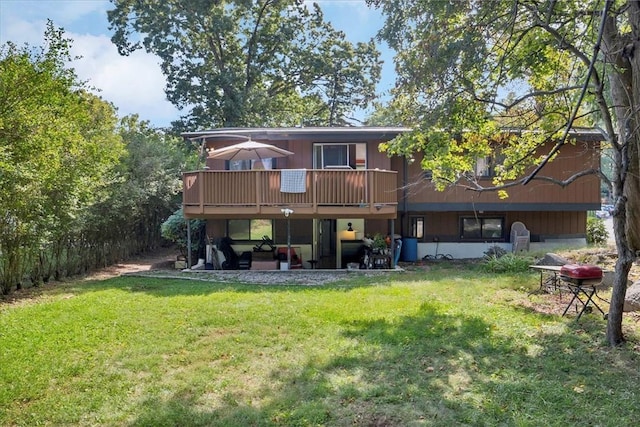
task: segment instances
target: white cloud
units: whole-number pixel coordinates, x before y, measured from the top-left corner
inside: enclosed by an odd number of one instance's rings
[[[165,79],[162,73],[156,56],[138,50],[129,56],[120,56],[108,36],[75,35],[68,35],[74,39],[72,54],[83,56],[73,64],[79,77],[83,80],[87,80],[89,85],[101,90],[97,93],[104,99],[113,103],[118,109],[120,115],[139,114],[142,119],[149,120],[155,125],[164,126],[179,117],[179,112],[166,99],[164,93]]]
[[[111,43],[107,28],[106,11],[110,6],[109,2],[88,0],[60,1],[16,1],[0,0],[0,43],[11,41],[18,44],[27,43],[34,46],[42,46],[47,17],[51,18],[55,25],[64,27],[66,37],[73,39],[71,55],[83,57],[72,64],[79,78],[98,90],[97,94],[117,107],[120,116],[135,114],[157,126],[168,126],[170,122],[179,118],[180,112],[166,100],[164,95],[165,79],[160,69],[158,58],[154,55],[139,51],[125,57],[118,54],[116,47]]]
[[[37,0],[38,8],[46,7],[49,11],[49,15],[54,22],[57,22],[64,26],[73,24],[90,14],[97,13],[102,14],[106,16],[106,11],[113,8],[110,2],[97,0],[84,0],[62,1],[58,0],[48,1]]]
[[[57,26],[71,26],[80,22],[89,15],[102,15],[106,17],[106,11],[112,7],[109,1],[101,0],[0,0],[0,15],[4,16],[3,20],[6,24],[18,19],[24,21],[45,23],[47,19],[51,19]]]
[[[73,64],[79,77],[100,90],[97,95],[117,106],[120,116],[135,113],[157,126],[168,126],[171,121],[178,119],[181,113],[166,100],[164,95],[165,79],[160,70],[157,57],[139,50],[127,57],[120,56],[110,40],[106,11],[114,7],[109,1],[101,0],[0,0],[0,43],[12,41],[18,44],[27,43],[34,46],[41,46],[47,18],[52,19],[54,25],[64,27],[67,37],[74,40],[73,54],[84,57]],[[367,6],[364,0],[319,0],[326,17],[337,28],[343,30],[351,41],[366,41],[375,34],[383,22],[380,12]],[[393,67],[391,60],[392,54],[384,44],[379,44],[386,61],[383,72],[383,79],[378,89],[384,91],[392,87]]]
[[[0,42],[4,43],[8,41],[11,41],[19,45],[26,43],[33,45],[40,45],[42,44],[46,21],[28,21],[17,19],[11,19],[5,16],[5,14],[0,8]],[[0,5],[2,4],[0,0]]]

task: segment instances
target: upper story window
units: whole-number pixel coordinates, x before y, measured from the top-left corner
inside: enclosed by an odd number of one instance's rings
[[[483,158],[479,158],[476,162],[475,171],[477,177],[488,178],[496,176],[496,166],[501,165],[504,161],[506,157],[502,154],[497,152],[489,156]]]
[[[314,145],[314,169],[344,168],[357,169],[366,169],[366,143],[319,143]]]
[[[227,170],[240,170],[263,169],[274,169],[274,159],[268,158],[270,159],[254,160],[231,160],[227,161]]]

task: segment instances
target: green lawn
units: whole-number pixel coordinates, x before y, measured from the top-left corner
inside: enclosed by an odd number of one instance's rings
[[[537,274],[493,276],[461,267],[358,278],[319,287],[244,285],[133,277],[58,285],[38,297],[12,304],[0,303],[0,425],[267,426],[350,426],[473,425],[556,426],[579,425],[622,426],[640,418],[637,337],[627,324],[629,344],[612,350],[604,344],[605,322],[600,315],[584,315],[579,322],[526,308],[524,302],[546,297],[526,294],[537,285]]]

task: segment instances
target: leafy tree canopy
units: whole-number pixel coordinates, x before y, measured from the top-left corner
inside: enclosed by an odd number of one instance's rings
[[[392,107],[406,124],[416,129],[415,134],[399,138],[384,147],[391,153],[411,156],[420,151],[424,156],[422,166],[433,171],[433,177],[440,186],[464,183],[478,191],[484,191],[472,172],[475,159],[492,152],[498,143],[505,160],[491,190],[505,187],[510,180],[525,183],[545,172],[543,167],[569,139],[569,128],[600,124],[613,153],[614,170],[610,183],[615,203],[614,228],[619,255],[606,337],[614,345],[622,342],[622,308],[629,269],[640,250],[640,116],[637,106],[640,99],[640,8],[637,1],[507,0],[482,1],[468,0],[401,0],[395,1],[369,0],[369,4],[381,8],[386,17],[386,23],[380,34],[397,52],[396,60],[398,77]],[[505,127],[523,131],[517,139],[503,132]],[[597,173],[606,180],[602,172],[584,170],[560,185],[589,173]],[[547,153],[539,148],[550,139],[557,144]]]
[[[588,106],[580,109],[577,115],[573,116],[573,107],[581,96],[581,90],[589,64],[588,52],[592,49],[597,33],[597,17],[593,12],[579,23],[574,16],[590,8],[583,1],[580,9],[572,2],[555,2],[550,12],[545,10],[544,2],[515,2],[510,0],[486,2],[464,1],[418,1],[405,0],[396,2],[371,2],[382,8],[388,19],[380,35],[398,52],[396,59],[398,78],[392,105],[404,123],[416,129],[416,134],[400,138],[385,147],[389,152],[411,156],[415,151],[424,153],[423,167],[433,171],[433,178],[440,188],[453,183],[466,184],[479,191],[483,190],[476,180],[473,171],[476,159],[491,154],[497,143],[505,159],[493,184],[500,185],[523,174],[532,165],[544,161],[536,149],[550,138],[561,138],[568,122],[575,126],[593,126],[597,119]],[[502,132],[506,129],[535,130],[515,137]]]
[[[112,106],[84,90],[82,82],[78,81],[73,70],[65,65],[72,60],[68,53],[70,41],[64,38],[62,29],[55,29],[50,21],[45,35],[46,45],[38,49],[28,47],[20,48],[8,42],[0,51],[0,167],[2,171],[0,182],[0,202],[4,207],[3,212],[11,212],[20,218],[72,215],[76,209],[91,201],[96,187],[103,185],[102,178],[117,160],[121,149],[120,140],[115,134],[116,116]]]
[[[379,53],[373,42],[353,44],[345,40],[345,35],[323,20],[323,14],[316,4],[309,8],[305,2],[290,0],[231,1],[209,0],[151,0],[142,2],[135,0],[111,0],[115,7],[107,13],[114,34],[112,39],[121,54],[126,55],[140,48],[160,56],[162,69],[167,78],[166,94],[169,100],[179,108],[191,111],[176,126],[183,129],[222,126],[287,126],[305,124],[341,125],[347,123],[349,112],[358,107],[365,107],[375,96],[375,87],[380,75]]]
[[[68,230],[71,222],[86,206],[94,201],[95,190],[104,185],[106,175],[118,158],[121,148],[120,140],[114,131],[116,122],[115,111],[111,105],[88,93],[68,64],[71,60],[69,53],[70,40],[63,38],[63,31],[49,22],[45,35],[45,44],[42,48],[21,47],[8,43],[0,48],[0,251],[0,284],[5,292],[18,281],[22,260],[50,236],[57,236]]]
[[[160,225],[180,204],[180,193],[182,189],[181,171],[190,169],[197,160],[197,152],[188,153],[188,148],[181,139],[149,126],[148,122],[139,120],[137,115],[122,117],[117,131],[123,142],[125,148],[107,186],[102,189],[99,202],[91,206],[85,218],[91,225],[92,238],[114,243],[120,241],[124,235],[135,239],[140,248],[144,250],[152,248],[161,240]]]

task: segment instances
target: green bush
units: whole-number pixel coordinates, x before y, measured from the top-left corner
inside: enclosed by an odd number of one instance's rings
[[[602,245],[606,243],[608,239],[609,235],[604,223],[604,220],[599,218],[593,217],[587,218],[587,222],[586,239],[589,244],[598,245]]]
[[[161,233],[162,237],[176,244],[182,255],[187,255],[187,223],[184,217],[182,208],[180,208],[169,217],[161,226]],[[206,224],[205,220],[191,220],[192,246],[196,251],[201,244]]]
[[[484,255],[485,259],[493,257],[500,258],[506,255],[507,251],[503,248],[497,245],[496,245],[489,247],[484,253]]]
[[[529,269],[529,265],[534,263],[533,257],[508,253],[499,257],[495,255],[486,256],[481,265],[483,271],[494,273],[516,273],[527,272]]]

